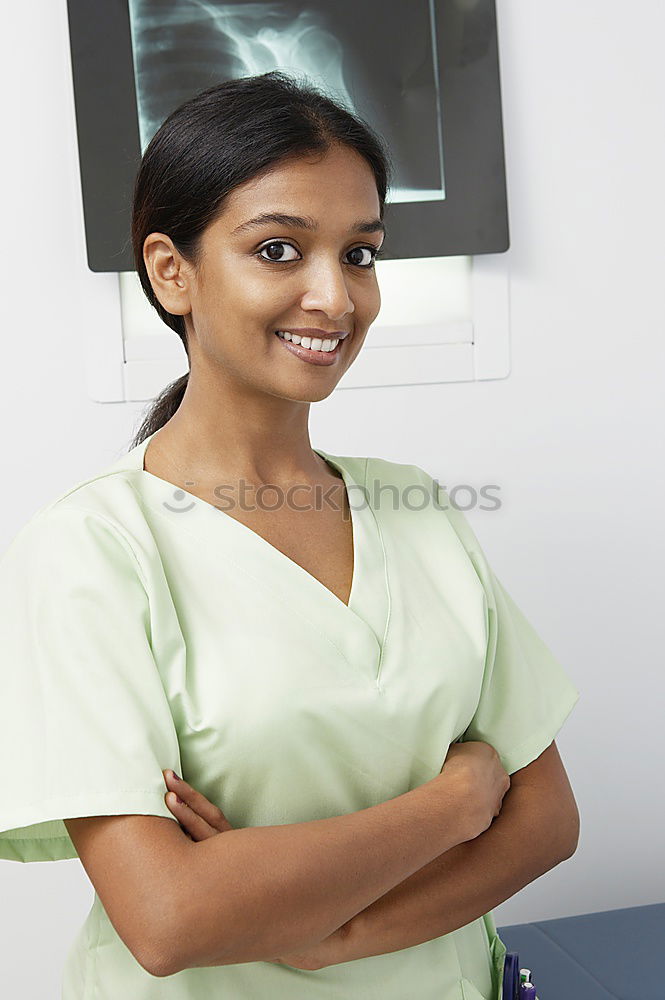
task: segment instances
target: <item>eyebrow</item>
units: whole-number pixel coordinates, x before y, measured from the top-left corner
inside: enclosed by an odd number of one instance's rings
[[[270,224],[275,224],[310,231],[316,231],[318,227],[314,219],[310,217],[304,217],[276,212],[265,212],[243,223],[233,230],[233,234],[243,232]],[[386,227],[379,218],[367,220],[357,220],[349,229],[349,233],[355,232],[366,233],[380,232],[385,235]]]

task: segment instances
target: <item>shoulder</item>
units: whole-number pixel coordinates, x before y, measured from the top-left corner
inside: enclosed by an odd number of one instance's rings
[[[362,483],[367,501],[375,510],[387,511],[386,516],[394,517],[394,511],[400,511],[400,522],[404,521],[406,511],[421,529],[437,531],[445,524],[444,532],[453,531],[458,541],[468,553],[484,558],[482,547],[464,512],[456,506],[445,488],[431,472],[415,463],[396,462],[379,456],[359,457],[340,456],[340,460],[356,475],[356,481]]]
[[[377,456],[356,457],[352,456],[333,456],[352,478],[354,487],[361,491],[359,496],[354,496],[354,502],[370,507],[385,528],[399,532],[410,531],[421,537],[429,531],[446,530],[445,503],[442,507],[438,482],[427,470],[414,463],[400,462]]]
[[[0,562],[7,568],[21,562],[27,567],[58,565],[63,573],[70,567],[88,560],[131,564],[141,574],[154,544],[139,495],[132,481],[132,469],[108,474],[103,473],[78,483],[41,507],[16,533],[0,558]]]
[[[27,587],[32,592],[38,588],[54,596],[65,591],[68,585],[93,579],[101,587],[112,580],[125,581],[128,585],[132,578],[145,582],[144,566],[131,537],[123,528],[97,511],[67,503],[54,503],[40,510],[17,532],[0,558],[0,576],[3,587],[16,588]]]

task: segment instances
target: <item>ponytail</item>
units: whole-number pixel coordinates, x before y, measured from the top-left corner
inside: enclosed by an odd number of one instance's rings
[[[167,423],[179,408],[185,393],[189,378],[189,372],[187,372],[165,387],[153,401],[147,415],[143,420],[132,442],[132,448],[141,443],[148,437]]]

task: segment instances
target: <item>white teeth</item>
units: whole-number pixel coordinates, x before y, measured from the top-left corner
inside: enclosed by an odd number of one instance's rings
[[[281,338],[290,341],[307,349],[326,352],[331,352],[336,348],[340,338],[323,340],[306,337],[301,338],[300,335],[292,334],[288,331],[275,331]]]

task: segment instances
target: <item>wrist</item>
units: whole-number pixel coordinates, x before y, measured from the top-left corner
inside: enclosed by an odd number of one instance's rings
[[[432,787],[432,794],[436,796],[441,820],[449,835],[448,849],[475,838],[477,834],[477,817],[473,810],[474,797],[469,786],[467,772],[453,765],[446,770],[446,764],[441,773],[426,784]]]

